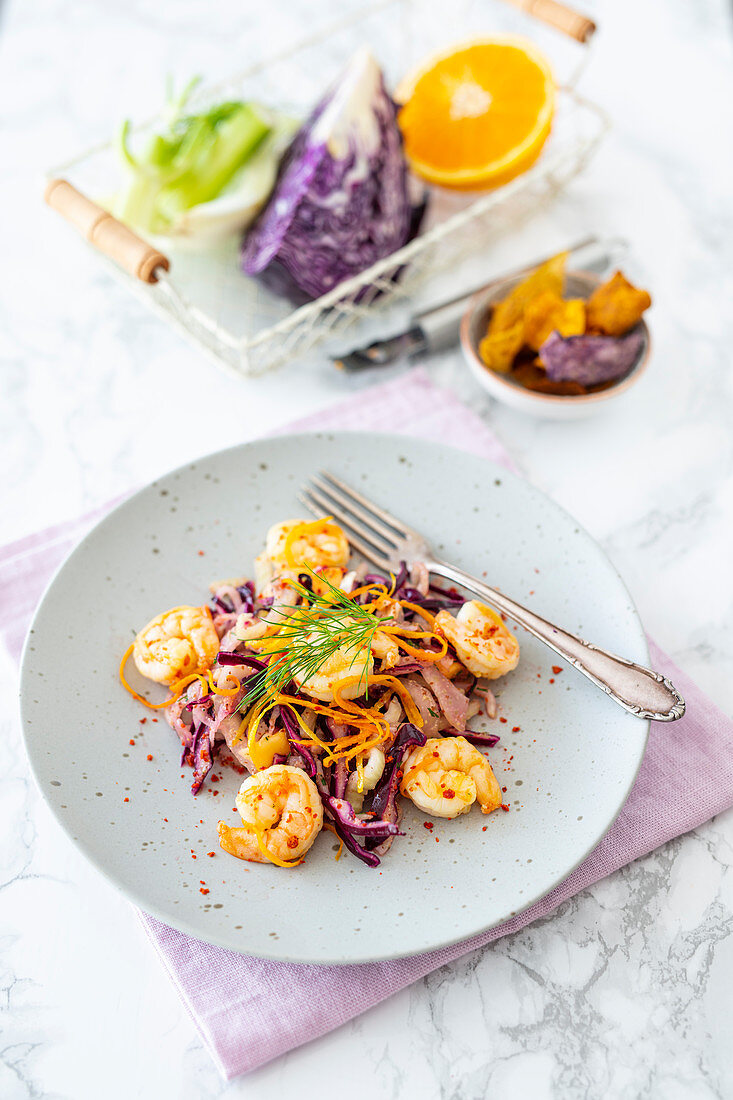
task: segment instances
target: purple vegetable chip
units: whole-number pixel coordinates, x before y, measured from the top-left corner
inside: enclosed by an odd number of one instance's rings
[[[623,337],[584,335],[562,337],[555,330],[540,347],[539,354],[546,369],[547,377],[552,381],[575,381],[587,387],[615,379],[628,372],[638,360],[644,339],[640,332],[632,332]]]

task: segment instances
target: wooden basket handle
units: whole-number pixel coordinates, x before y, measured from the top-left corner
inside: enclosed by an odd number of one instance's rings
[[[576,11],[557,0],[505,0],[509,3],[530,15],[562,32],[581,43],[587,43],[596,31],[596,25],[591,19]]]
[[[56,178],[49,181],[44,194],[45,202],[68,221],[95,247],[110,258],[131,275],[148,284],[157,282],[156,268],[168,271],[170,266],[167,257],[139,237],[126,226],[85,196],[66,180]]]

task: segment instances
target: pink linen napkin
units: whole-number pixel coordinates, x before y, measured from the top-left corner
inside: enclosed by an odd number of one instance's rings
[[[202,944],[141,913],[143,924],[223,1077],[233,1078],[333,1029],[435,969],[551,913],[574,894],[672,838],[692,829],[733,804],[733,723],[651,642],[652,665],[671,678],[687,700],[687,716],[672,725],[653,724],[646,754],[630,797],[613,827],[587,860],[540,902],[499,927],[452,947],[406,959],[344,967],[286,964],[241,955]],[[286,430],[335,429],[398,430],[404,434],[438,439],[512,467],[509,457],[484,423],[447,392],[433,385],[418,369],[291,426]],[[77,521],[40,532],[0,550],[0,636],[13,656],[18,657],[32,611],[51,573],[85,531],[109,506],[103,507]]]

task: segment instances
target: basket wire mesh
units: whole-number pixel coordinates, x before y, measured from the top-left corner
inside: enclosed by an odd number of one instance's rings
[[[500,227],[502,234],[549,204],[557,193],[584,168],[610,125],[604,111],[577,92],[575,84],[590,51],[498,2],[488,6],[484,0],[457,0],[451,6],[451,40],[459,41],[482,34],[525,33],[550,56],[558,82],[557,106],[551,136],[533,168],[493,192],[461,193],[432,188],[423,231],[410,243],[313,302],[296,309],[241,273],[238,260],[239,241],[233,240],[198,248],[168,239],[161,243],[171,261],[171,272],[152,284],[143,284],[107,261],[114,272],[151,308],[238,376],[256,375],[303,356],[357,324],[402,306],[427,290],[441,272],[457,273],[470,256],[487,252]],[[380,61],[390,87],[419,60],[445,45],[445,9],[427,0],[385,0],[367,9],[351,13],[327,29],[225,81],[198,89],[191,106],[202,107],[225,98],[251,97],[303,116],[323,91],[324,74],[335,75],[358,45],[369,44]],[[112,142],[96,147],[54,169],[104,206],[104,197],[114,191],[120,172]],[[153,130],[159,118],[134,128],[139,136]],[[298,91],[283,104],[282,88]]]

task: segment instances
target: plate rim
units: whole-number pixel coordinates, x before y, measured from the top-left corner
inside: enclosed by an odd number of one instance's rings
[[[19,668],[19,704],[23,745],[36,786],[56,823],[71,843],[110,886],[140,911],[179,933],[204,943],[245,956],[298,965],[345,966],[382,962],[431,954],[463,942],[470,945],[474,939],[521,915],[567,880],[599,845],[612,828],[624,807],[636,780],[647,750],[651,720],[636,718],[640,730],[638,759],[627,787],[619,796],[619,805],[613,816],[577,859],[546,889],[542,889],[497,920],[417,948],[376,953],[370,952],[314,959],[275,949],[266,952],[238,946],[212,932],[204,936],[185,919],[161,911],[139,895],[135,888],[120,883],[87,847],[83,839],[74,837],[54,803],[54,792],[47,790],[39,777],[26,723],[26,700],[28,696],[31,658],[30,644],[36,625],[57,582],[68,565],[85,547],[89,539],[148,491],[206,461],[256,449],[264,444],[292,443],[299,440],[359,437],[365,439],[388,439],[407,447],[415,443],[480,463],[503,477],[521,483],[542,498],[566,520],[571,521],[593,546],[618,582],[624,594],[643,649],[643,661],[650,663],[648,638],[635,602],[622,576],[603,548],[574,515],[522,474],[491,459],[452,445],[402,433],[336,429],[317,429],[295,432],[285,431],[211,451],[182,463],[132,491],[95,522],[64,558],[50,578],[36,607],[24,641]]]

